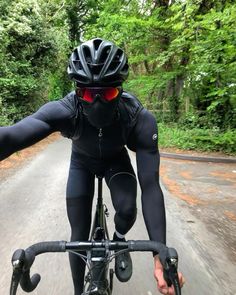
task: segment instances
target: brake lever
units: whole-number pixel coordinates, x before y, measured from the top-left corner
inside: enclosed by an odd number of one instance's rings
[[[21,249],[19,249],[15,251],[12,257],[12,261],[13,271],[11,281],[10,291],[10,295],[15,295],[20,281],[22,277],[24,265],[25,257],[25,251]]]
[[[19,249],[15,251],[12,257],[12,261],[13,271],[14,272],[24,271],[23,270],[25,259],[25,251],[23,249]]]
[[[168,248],[164,255],[161,255],[160,258],[161,261],[163,266],[164,278],[167,283],[168,287],[170,287],[175,280],[178,280],[178,271],[177,273],[178,265],[178,255],[175,249],[173,248]]]

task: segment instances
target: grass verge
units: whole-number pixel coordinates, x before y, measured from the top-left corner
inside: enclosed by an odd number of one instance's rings
[[[185,129],[180,127],[176,124],[167,125],[162,123],[158,123],[159,137],[159,148],[174,148],[186,150],[190,150],[212,152],[220,152],[224,153],[228,155],[236,155],[236,130],[228,130],[224,132],[220,132],[219,130],[205,129],[194,128],[192,129]]]

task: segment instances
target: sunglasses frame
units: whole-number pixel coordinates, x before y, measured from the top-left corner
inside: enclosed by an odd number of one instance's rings
[[[76,91],[77,96],[84,102],[85,102],[89,104],[93,104],[96,100],[96,98],[92,99],[94,100],[90,102],[89,101],[83,98],[83,91],[86,89],[109,89],[114,88],[118,90],[118,92],[117,96],[110,100],[108,100],[103,97],[101,97],[101,100],[106,103],[109,103],[116,100],[120,95],[122,91],[123,90],[121,86],[111,87],[112,86],[104,87],[83,87],[77,86]]]

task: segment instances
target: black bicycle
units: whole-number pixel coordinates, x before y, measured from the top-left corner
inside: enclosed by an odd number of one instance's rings
[[[31,292],[36,288],[40,280],[40,274],[35,274],[30,277],[30,269],[37,255],[49,252],[70,252],[80,256],[87,265],[87,270],[84,281],[84,290],[82,295],[111,295],[113,287],[113,279],[114,271],[110,263],[116,256],[126,251],[132,252],[135,251],[152,251],[158,253],[164,270],[164,278],[169,286],[174,285],[176,295],[182,295],[177,272],[178,262],[178,256],[175,249],[166,247],[164,244],[152,241],[138,241],[131,240],[123,242],[113,241],[109,240],[109,235],[107,227],[106,218],[108,215],[108,208],[103,204],[102,187],[103,176],[97,176],[98,180],[98,192],[96,208],[94,216],[93,224],[89,241],[79,241],[73,242],[59,241],[43,242],[35,244],[25,250],[19,249],[14,252],[12,259],[13,271],[10,289],[10,295],[15,295],[19,284],[25,292]],[[87,255],[80,254],[83,250]]]

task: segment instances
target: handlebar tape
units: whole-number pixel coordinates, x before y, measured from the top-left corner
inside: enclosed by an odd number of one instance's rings
[[[32,292],[37,286],[41,278],[39,274],[34,274],[30,279],[30,272],[28,269],[27,271],[23,273],[20,283],[22,289],[26,292]]]
[[[65,246],[66,242],[62,241],[58,241],[54,242],[44,242],[35,244],[31,246],[25,250],[25,255],[23,272],[22,277],[20,283],[22,289],[26,292],[30,292],[34,290],[37,286],[41,278],[39,274],[34,274],[30,279],[30,268],[35,260],[35,256],[48,252],[65,252]]]
[[[130,251],[148,251],[162,253],[166,251],[167,251],[168,248],[163,244],[158,242],[152,241],[145,241],[139,240],[141,241],[129,241],[129,247]]]
[[[35,256],[48,252],[65,252],[66,248],[66,246],[65,248],[66,242],[64,241],[52,241],[48,242],[41,242],[33,245],[26,249],[26,253],[27,251],[31,251],[34,252]]]

